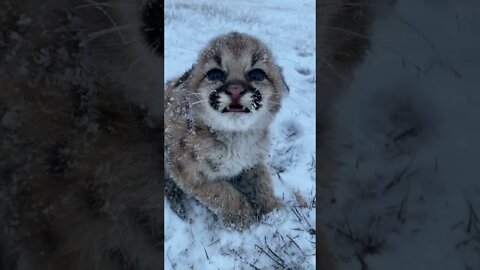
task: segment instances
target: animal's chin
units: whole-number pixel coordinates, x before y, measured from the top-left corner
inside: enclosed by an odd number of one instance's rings
[[[259,127],[265,126],[268,121],[268,116],[266,120],[265,113],[262,113],[263,109],[255,110],[256,111],[250,110],[250,114],[242,111],[234,112],[236,111],[222,113],[221,110],[212,110],[214,109],[204,112],[199,112],[198,116],[206,125],[215,130],[232,132],[245,131]]]

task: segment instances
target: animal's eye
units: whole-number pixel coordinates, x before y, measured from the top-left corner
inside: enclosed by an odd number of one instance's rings
[[[254,69],[250,71],[249,71],[247,75],[247,78],[252,81],[261,81],[265,79],[266,77],[266,75],[264,71],[260,69]]]
[[[211,80],[213,81],[222,80],[225,78],[225,74],[222,70],[215,68],[210,70],[207,73],[207,77]]]

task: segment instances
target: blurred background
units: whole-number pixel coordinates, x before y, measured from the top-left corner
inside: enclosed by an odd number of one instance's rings
[[[364,64],[355,71],[353,83],[336,106],[338,163],[340,174],[336,182],[336,198],[326,205],[320,219],[334,240],[342,269],[387,269],[391,270],[416,269],[480,269],[480,183],[479,179],[480,171],[480,51],[480,5],[479,1],[421,0],[397,0],[393,9],[380,10],[371,33],[372,46]]]

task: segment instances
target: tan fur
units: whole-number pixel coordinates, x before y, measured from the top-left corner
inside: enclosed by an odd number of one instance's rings
[[[270,175],[265,160],[269,145],[268,132],[269,124],[280,108],[281,97],[287,90],[279,69],[274,63],[270,52],[265,45],[253,37],[243,34],[231,33],[216,38],[202,51],[195,66],[183,76],[167,85],[165,103],[165,125],[166,167],[168,175],[185,193],[192,195],[221,217],[226,223],[244,227],[252,223],[258,216],[269,212],[282,205],[274,196]],[[223,114],[218,111],[213,111],[208,102],[204,102],[210,90],[237,80],[261,90],[264,105],[259,110],[248,113],[238,113],[229,120],[233,122],[235,118],[260,116],[250,125],[230,127],[216,126],[215,117],[221,117],[230,113]],[[220,68],[229,72],[225,82],[213,82],[204,76],[211,68]],[[262,68],[269,78],[261,82],[249,82],[245,77],[245,73],[255,68]],[[252,67],[252,58],[255,54],[258,58]]]

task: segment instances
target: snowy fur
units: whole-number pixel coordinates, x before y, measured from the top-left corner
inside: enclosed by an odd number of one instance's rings
[[[214,38],[201,52],[198,60],[189,71],[176,80],[169,83],[166,92],[165,125],[166,131],[165,136],[167,177],[171,178],[185,193],[194,197],[220,216],[227,224],[231,223],[241,228],[249,225],[260,215],[264,215],[281,206],[280,202],[275,198],[269,171],[265,163],[269,142],[269,125],[280,108],[280,95],[286,92],[287,87],[270,53],[263,43],[249,35],[234,32]],[[239,85],[246,93],[238,102],[244,107],[254,107],[248,112],[224,112],[226,95],[221,88],[232,84]],[[244,73],[261,67],[267,75],[263,81],[250,81]],[[211,69],[225,69],[225,81],[213,80],[205,76]],[[261,104],[256,108],[253,94],[249,96],[248,91],[257,91]],[[220,105],[213,105],[209,100],[213,91],[218,91],[216,100]],[[232,181],[238,182],[235,186]]]

